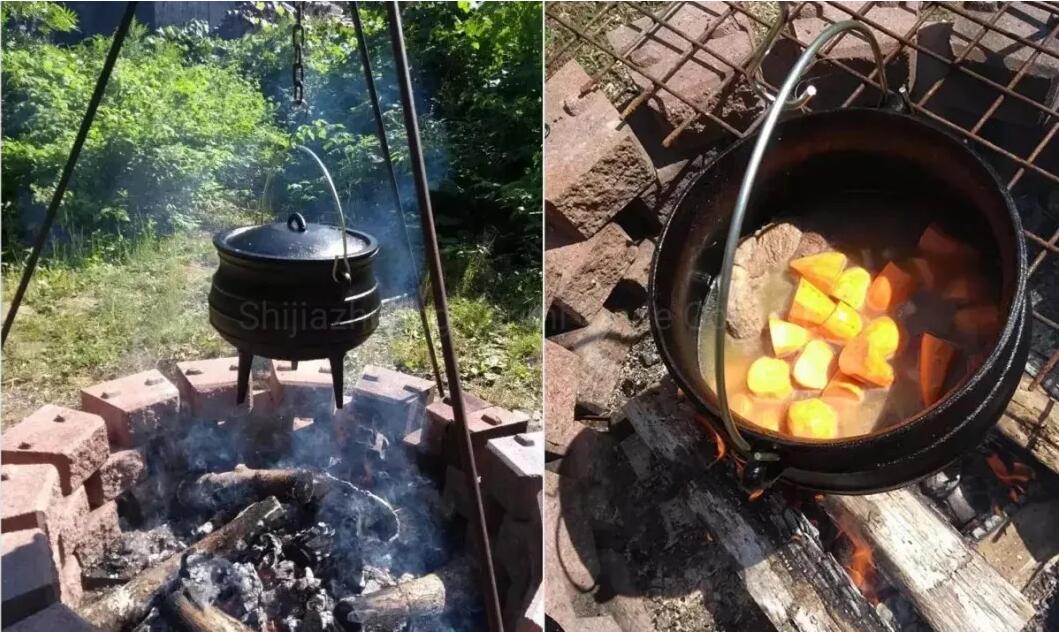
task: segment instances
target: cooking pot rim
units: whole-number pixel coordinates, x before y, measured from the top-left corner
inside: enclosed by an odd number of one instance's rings
[[[275,223],[241,226],[223,230],[216,233],[213,238],[214,246],[220,253],[236,257],[243,260],[257,262],[290,264],[307,263],[332,262],[336,259],[330,255],[311,257],[287,257],[253,252],[231,246],[228,242],[236,233],[273,224],[285,225],[279,222]],[[350,251],[348,259],[352,265],[358,265],[370,260],[377,254],[379,247],[377,239],[372,235],[363,231],[350,228],[346,228],[347,234],[366,243],[362,248]],[[341,235],[342,228],[329,224],[319,223],[315,225],[335,230],[337,234]]]
[[[1001,196],[1014,232],[1015,239],[1016,279],[1011,301],[1005,314],[1004,324],[984,362],[957,388],[949,390],[941,400],[883,431],[832,440],[823,440],[796,438],[739,423],[739,431],[760,443],[768,442],[785,449],[848,447],[866,444],[882,439],[913,432],[936,416],[944,413],[960,395],[984,379],[986,374],[998,361],[1017,325],[1018,311],[1022,309],[1027,285],[1027,270],[1021,263],[1026,261],[1026,246],[1021,222],[1013,198],[992,166],[951,132],[905,113],[870,107],[850,107],[812,112],[780,121],[773,143],[783,142],[782,127],[804,120],[838,116],[878,117],[877,125],[889,125],[896,121],[902,121],[917,127],[929,134],[935,134],[957,147],[983,170]],[[715,157],[709,164],[682,193],[659,237],[651,265],[648,290],[651,333],[670,376],[698,408],[719,416],[715,407],[699,395],[696,385],[689,384],[675,362],[661,332],[655,301],[659,258],[673,220],[684,206],[689,195],[698,188],[699,182],[721,162],[756,140],[759,136],[757,132],[735,142]],[[718,432],[725,434],[723,425],[713,425]]]

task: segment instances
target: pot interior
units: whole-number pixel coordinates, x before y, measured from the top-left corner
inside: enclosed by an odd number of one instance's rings
[[[1000,328],[956,355],[942,399],[925,409],[918,394],[918,375],[901,377],[918,366],[919,335],[924,329],[946,337],[951,319],[931,308],[929,295],[920,304],[920,318],[901,319],[903,346],[892,362],[899,377],[890,391],[866,392],[872,404],[870,423],[854,420],[838,440],[814,440],[765,429],[736,416],[747,430],[775,441],[820,443],[880,434],[922,419],[926,412],[969,387],[995,357],[996,342],[1010,327],[1012,302],[1018,287],[1022,246],[1009,201],[990,169],[957,141],[910,118],[877,110],[849,110],[804,116],[782,123],[766,152],[742,230],[744,237],[772,223],[789,222],[803,231],[821,234],[854,263],[868,269],[874,277],[887,260],[904,263],[915,254],[918,237],[932,223],[979,253],[961,272],[982,277],[989,290],[988,301],[999,308]],[[679,384],[707,410],[717,411],[712,374],[716,301],[713,297],[731,211],[755,139],[748,139],[721,156],[688,193],[671,218],[660,243],[652,276],[653,325],[662,353]],[[746,370],[756,351],[770,352],[767,333],[725,348],[729,401],[745,384]],[[783,319],[794,287],[794,277],[784,272],[761,290],[766,310],[776,310]],[[839,411],[839,417],[866,415]]]

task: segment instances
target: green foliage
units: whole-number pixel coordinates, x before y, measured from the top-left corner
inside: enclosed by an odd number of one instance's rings
[[[57,3],[32,1],[34,2],[8,2],[0,4],[0,24],[6,41],[24,42],[25,40],[49,36],[54,33],[68,33],[77,30],[77,17],[72,11]]]
[[[82,243],[105,252],[123,239],[157,231],[164,233],[202,223],[219,204],[247,203],[286,141],[272,121],[272,108],[252,82],[231,69],[215,64],[189,63],[181,47],[161,37],[149,36],[141,26],[132,29],[104,96],[61,209],[58,243]],[[8,259],[15,255],[24,233],[23,218],[38,215],[50,199],[84,112],[110,41],[96,37],[73,46],[58,46],[40,40],[6,44],[3,53],[3,247]]]

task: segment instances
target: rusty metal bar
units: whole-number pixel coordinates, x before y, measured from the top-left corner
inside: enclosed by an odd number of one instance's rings
[[[578,41],[578,37],[574,36],[570,38],[561,46],[551,54],[551,58],[548,62],[549,66],[553,64],[565,54],[568,49]],[[603,8],[595,14],[585,23],[584,28],[588,29],[606,14],[614,7],[615,3],[614,1],[604,3]]]
[[[504,627],[488,531],[470,431],[468,426],[459,373],[458,363],[449,322],[447,297],[436,230],[429,192],[429,187],[423,155],[399,8],[396,0],[386,3],[388,22],[409,150],[411,167],[421,218],[424,246],[430,271],[438,329],[450,392],[450,402],[458,428],[465,475],[475,511],[474,525],[481,566],[483,598],[492,630],[503,631]]]
[[[669,28],[662,22],[658,22],[656,26],[643,32],[619,54],[624,58],[634,50],[656,34],[660,28]],[[612,58],[607,66],[593,74],[588,81],[580,88],[579,95],[583,96],[593,89],[600,79],[619,62],[619,58]],[[666,7],[663,12],[665,20],[672,16],[683,6],[684,2],[674,2]],[[639,66],[629,60],[622,59],[621,61],[634,68]],[[557,16],[552,15],[553,19]]]
[[[1034,149],[1027,158],[1028,162],[1033,163],[1059,130],[1059,121],[1056,121],[1038,145]],[[1021,166],[1017,172],[1008,184],[1008,189],[1013,189],[1025,173],[1025,168]]]
[[[984,36],[989,33],[990,29],[1003,14],[1006,9],[1006,5],[1001,5],[999,10],[993,15],[988,25],[983,25],[982,29],[976,33],[975,37],[971,40],[965,49],[953,60],[953,64],[957,65],[963,63],[967,56],[977,47]],[[931,86],[917,102],[919,106],[924,106],[929,99],[934,95],[944,82],[948,75],[946,74],[935,81]]]
[[[1059,53],[1048,49],[1037,43],[995,25],[995,20],[989,29],[1025,46],[1033,49],[1038,53],[1044,53],[1053,57],[1059,60]],[[972,22],[979,25],[984,25],[985,21],[959,7],[959,3],[951,2],[945,2],[941,6],[947,10]],[[1044,3],[1036,3],[1030,2],[1029,4],[1046,10],[1053,13],[1057,13],[1055,7],[1042,6]],[[998,13],[1002,13],[1009,7],[1009,3],[1003,3]]]
[[[926,13],[919,12],[916,20],[911,29],[904,35],[909,39],[917,33],[919,29],[926,20]],[[849,107],[863,92],[867,85],[863,81],[843,103],[841,107]],[[895,49],[885,56],[883,64],[884,68],[888,65],[905,49],[905,45],[898,40],[898,45]],[[873,80],[877,70],[873,69],[868,75],[868,79]],[[911,62],[909,66],[911,69]]]
[[[1032,275],[1040,265],[1046,258],[1048,254],[1047,249],[1043,249],[1039,252],[1032,263],[1029,268],[1029,275]],[[1059,243],[1059,229],[1056,229],[1052,237],[1048,242],[1050,244],[1054,247]]]
[[[604,45],[598,42],[567,21],[553,14],[549,14],[549,17],[565,28],[576,34],[584,41],[620,62],[668,92],[695,111],[713,121],[738,138],[742,138],[744,134],[713,114],[707,112],[697,105],[688,97],[667,86],[651,74],[639,69],[626,57],[614,52]]]

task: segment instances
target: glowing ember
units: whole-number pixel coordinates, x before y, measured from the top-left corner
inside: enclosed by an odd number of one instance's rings
[[[748,500],[752,502],[760,498],[764,493],[764,489],[757,489],[749,493]]]
[[[878,600],[875,590],[875,582],[876,570],[873,558],[873,552],[870,546],[863,540],[851,533],[845,533],[852,545],[853,549],[847,564],[847,569],[854,583],[870,603],[877,604]]]
[[[1009,467],[996,451],[990,451],[986,456],[986,461],[996,477],[1009,488],[1008,494],[1013,502],[1018,502],[1027,492],[1027,483],[1035,477],[1034,472],[1028,465],[1015,461]]]

